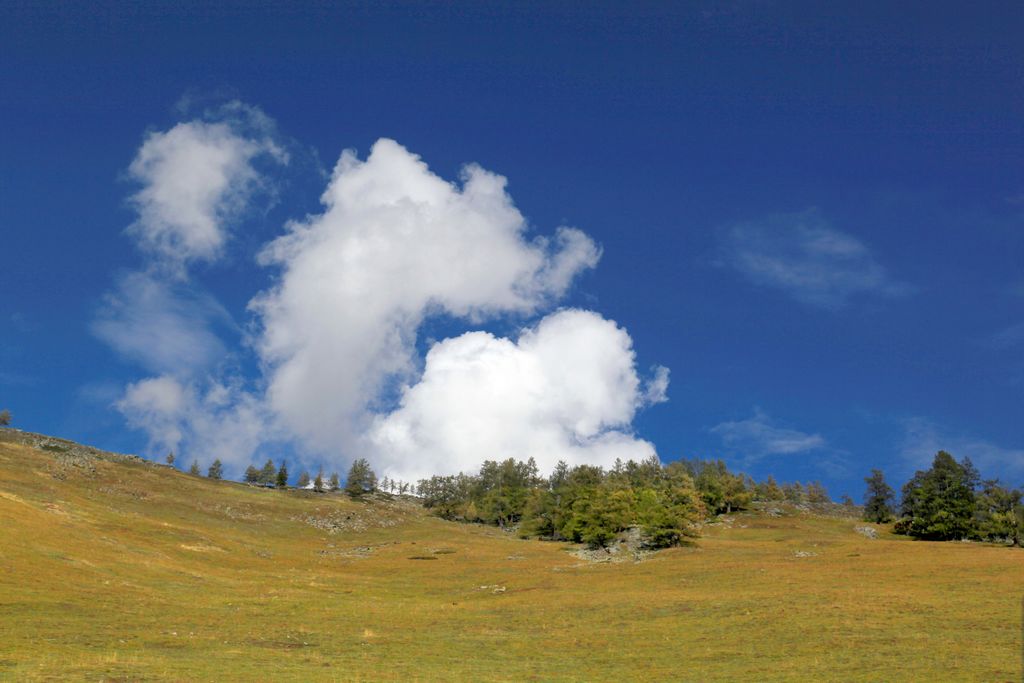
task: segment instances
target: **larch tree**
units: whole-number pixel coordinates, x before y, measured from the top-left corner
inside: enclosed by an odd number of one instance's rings
[[[354,461],[349,470],[346,481],[345,490],[349,495],[356,497],[373,492],[377,487],[377,478],[366,459],[361,458]]]
[[[223,475],[223,470],[221,461],[216,458],[209,468],[207,476],[212,479],[222,479]]]
[[[865,521],[876,523],[887,523],[893,519],[893,510],[894,490],[886,483],[882,470],[873,469],[870,477],[864,478],[867,488],[864,500],[864,517]]]

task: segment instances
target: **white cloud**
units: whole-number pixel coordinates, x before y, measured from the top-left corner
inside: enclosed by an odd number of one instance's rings
[[[116,406],[131,427],[145,431],[149,438],[149,451],[161,453],[172,451],[203,459],[205,465],[219,458],[229,473],[237,475],[251,460],[259,445],[270,438],[269,421],[260,401],[237,386],[207,380],[202,383],[183,381],[169,375],[161,375],[129,384]]]
[[[903,421],[904,433],[900,450],[903,459],[911,469],[928,469],[935,455],[940,449],[949,452],[958,460],[968,456],[980,471],[983,478],[1001,478],[1011,485],[1019,485],[1024,474],[1024,449],[1002,447],[984,439],[969,435],[950,433],[926,418],[914,417]]]
[[[669,385],[670,369],[663,366],[655,366],[653,369],[654,374],[647,383],[644,394],[646,403],[652,405],[668,401],[667,389]]]
[[[550,471],[560,459],[572,464],[612,465],[616,458],[640,460],[656,453],[651,443],[635,438],[628,428],[636,411],[646,400],[636,373],[631,339],[624,329],[592,312],[567,309],[544,318],[536,327],[524,330],[517,341],[495,337],[485,332],[472,332],[435,344],[427,355],[422,380],[406,388],[399,407],[390,414],[378,417],[369,434],[376,461],[389,475],[413,480],[433,474],[475,470],[484,459],[535,458],[542,471]],[[667,384],[667,374],[658,374],[659,387]],[[663,396],[663,390],[655,389],[653,396]]]
[[[223,309],[186,283],[189,262],[219,258],[228,238],[228,225],[263,183],[251,163],[255,156],[275,151],[263,138],[246,137],[229,124],[192,121],[148,138],[132,170],[146,187],[133,199],[141,214],[132,230],[155,265],[146,272],[125,276],[94,325],[97,335],[156,375],[129,385],[117,405],[130,425],[149,434],[151,450],[175,450],[185,457],[220,458],[231,471],[238,472],[268,440],[295,439],[306,456],[341,466],[354,457],[372,454],[380,471],[407,479],[478,467],[484,458],[533,457],[546,469],[561,460],[609,465],[616,459],[641,459],[654,454],[654,446],[633,436],[630,424],[638,408],[667,400],[668,369],[657,365],[646,384],[637,376],[631,338],[623,329],[591,312],[568,310],[550,315],[512,341],[473,331],[435,344],[424,361],[415,351],[418,330],[426,318],[440,313],[473,324],[510,315],[528,318],[551,308],[564,296],[579,272],[597,265],[601,249],[580,230],[560,226],[551,237],[535,236],[505,190],[506,179],[470,164],[457,185],[437,177],[419,158],[392,140],[378,140],[364,162],[351,152],[343,152],[322,198],[324,212],[287,225],[286,233],[266,246],[259,261],[281,269],[276,282],[249,303],[257,324],[252,341],[264,371],[265,393],[246,390],[241,380],[220,381],[210,372],[227,351],[212,329],[218,322],[231,323]]]
[[[259,110],[236,105],[224,108],[220,113],[230,118],[220,121],[192,121],[180,123],[169,130],[148,135],[129,168],[129,177],[143,185],[129,200],[138,213],[138,219],[128,229],[144,251],[154,256],[172,272],[181,275],[185,264],[192,261],[212,261],[220,256],[228,236],[228,224],[245,210],[255,191],[266,186],[266,180],[253,166],[254,158],[264,155],[284,163],[288,157],[265,132],[269,121]],[[256,131],[257,138],[243,130],[254,125],[263,129]]]
[[[310,447],[325,453],[352,446],[369,425],[374,407],[388,387],[414,376],[418,363],[414,345],[418,327],[427,315],[441,312],[473,321],[506,313],[530,314],[563,296],[577,273],[596,264],[600,251],[586,235],[572,228],[560,228],[553,239],[527,239],[527,224],[505,190],[505,179],[472,164],[464,169],[461,187],[438,178],[419,158],[392,140],[378,140],[364,162],[349,151],[342,155],[322,199],[325,212],[289,226],[289,232],[266,247],[261,260],[283,269],[278,285],[251,302],[263,326],[256,345],[269,373],[268,403],[284,424]]]
[[[810,434],[793,429],[777,426],[766,413],[756,408],[753,417],[744,420],[723,422],[709,430],[721,438],[726,448],[736,451],[744,458],[749,461],[772,455],[787,455],[823,449],[826,445],[826,440],[818,434]]]
[[[152,372],[161,373],[189,374],[209,367],[219,361],[227,352],[223,343],[211,328],[214,324],[232,326],[231,316],[210,296],[192,291],[179,284],[171,284],[148,273],[133,272],[121,277],[115,291],[107,294],[92,327],[94,334],[117,351]]]
[[[169,376],[161,376],[140,381],[127,386],[123,397],[116,403],[116,407],[122,412],[131,427],[145,431],[150,439],[150,448],[179,450],[183,435],[183,424],[191,399],[188,390],[177,380]]]
[[[909,285],[894,280],[874,258],[867,247],[855,237],[832,227],[815,209],[799,213],[777,215],[760,222],[739,223],[721,231],[721,243],[724,261],[754,283],[782,290],[805,304],[829,308],[842,307],[853,297],[860,294],[890,297],[905,295],[913,291]]]

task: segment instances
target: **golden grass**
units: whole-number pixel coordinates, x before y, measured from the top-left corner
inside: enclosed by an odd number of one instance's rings
[[[449,523],[426,516],[413,505],[351,501],[343,496],[260,490],[186,475],[148,464],[97,461],[95,474],[56,467],[53,454],[0,442],[0,680],[436,681],[662,680],[1012,681],[1022,679],[1021,600],[1024,589],[1024,551],[972,544],[912,542],[883,532],[874,542],[853,532],[854,522],[794,513],[775,518],[752,514],[735,514],[732,526],[709,526],[697,547],[664,551],[639,564],[589,564],[570,556],[562,544],[518,540],[492,528]],[[332,534],[306,522],[329,519],[349,529]]]

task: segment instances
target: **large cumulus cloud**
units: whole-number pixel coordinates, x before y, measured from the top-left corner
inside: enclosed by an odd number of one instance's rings
[[[252,303],[263,325],[257,348],[268,369],[268,402],[283,424],[312,448],[324,451],[355,443],[372,420],[372,409],[389,382],[410,378],[417,369],[415,342],[417,330],[427,315],[440,312],[474,321],[506,313],[529,314],[562,297],[578,272],[595,265],[600,255],[597,246],[581,231],[563,226],[550,238],[527,239],[527,224],[505,190],[506,179],[474,165],[464,168],[461,185],[449,183],[432,173],[424,162],[391,139],[378,140],[364,162],[351,152],[344,152],[323,195],[324,213],[290,225],[288,233],[267,246],[262,262],[282,267],[280,283]]]
[[[392,413],[377,418],[369,435],[382,469],[392,474],[410,478],[476,469],[483,459],[535,458],[543,471],[550,471],[558,461],[610,465],[616,458],[641,460],[656,453],[651,443],[635,438],[628,428],[637,410],[647,399],[635,369],[632,341],[626,331],[592,311],[566,310],[545,317],[536,327],[524,330],[517,341],[473,331],[434,345],[427,355],[422,380],[406,388],[399,407]]]
[[[146,137],[128,173],[143,186],[130,200],[139,214],[129,231],[146,257],[146,269],[125,276],[98,315],[93,331],[120,352],[154,374],[129,384],[117,406],[130,425],[147,432],[152,449],[177,449],[183,457],[220,457],[236,475],[268,441],[290,441],[302,461],[343,469],[353,458],[369,455],[384,474],[405,479],[476,468],[484,458],[533,457],[546,469],[558,462],[608,464],[616,460],[652,456],[653,445],[634,436],[630,425],[638,408],[665,400],[669,370],[657,367],[646,383],[637,375],[632,340],[623,328],[593,312],[567,309],[542,317],[561,302],[579,274],[598,263],[601,249],[583,231],[562,225],[546,236],[534,233],[506,190],[506,179],[475,165],[466,165],[457,183],[438,177],[420,158],[391,139],[379,139],[364,160],[349,150],[342,154],[322,196],[322,212],[288,223],[283,234],[263,248],[259,259],[275,279],[249,302],[253,325],[246,344],[233,348],[216,330],[239,330],[225,310],[193,280],[188,267],[197,262],[216,263],[229,247],[231,234],[255,197],[273,185],[257,165],[262,157],[285,163],[287,155],[272,137],[273,123],[257,110],[235,103],[214,117],[185,123]],[[423,359],[416,350],[422,323],[438,314],[470,331],[488,321],[527,323],[516,339],[472,331],[435,343]],[[255,350],[262,375],[245,377],[223,370],[237,365],[223,359]]]

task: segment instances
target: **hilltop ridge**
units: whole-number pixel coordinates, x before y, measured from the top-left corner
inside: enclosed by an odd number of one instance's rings
[[[384,495],[354,501],[345,495],[265,489],[189,475],[170,467],[41,435],[0,429],[0,677],[21,680],[624,680],[881,680],[904,679],[1011,680],[1018,675],[1020,639],[1016,601],[1024,553],[976,544],[916,542],[835,514],[781,505],[723,515],[705,525],[696,546],[663,550],[641,562],[594,562],[573,555],[576,545],[518,539],[493,527],[449,522],[429,515],[417,502]],[[876,540],[857,532],[857,526],[875,529]]]

